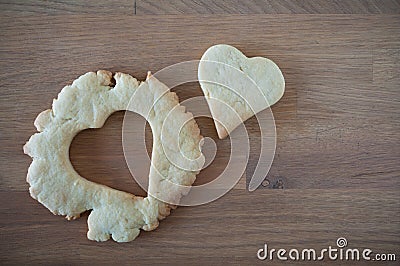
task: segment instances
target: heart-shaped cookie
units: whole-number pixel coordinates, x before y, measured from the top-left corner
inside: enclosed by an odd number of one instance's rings
[[[210,47],[204,54],[200,61],[198,71],[198,76],[201,87],[205,96],[214,119],[219,138],[223,139],[231,133],[238,125],[259,112],[275,104],[284,94],[285,83],[283,75],[278,66],[272,61],[263,57],[256,57],[248,58],[239,50],[229,45],[221,44]],[[232,114],[233,109],[237,114]]]

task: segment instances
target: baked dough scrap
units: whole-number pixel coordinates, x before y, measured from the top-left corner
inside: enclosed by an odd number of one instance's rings
[[[248,58],[240,51],[232,46],[224,44],[220,44],[208,48],[201,58],[198,69],[198,76],[201,87],[206,98],[218,132],[219,138],[223,139],[227,136],[241,123],[261,111],[276,103],[284,95],[285,81],[281,71],[277,65],[272,61],[263,57],[256,57]],[[238,114],[233,114],[228,106],[232,107]],[[237,115],[242,119],[237,120]],[[224,107],[225,104],[229,105]]]
[[[161,201],[151,193],[145,198],[137,196],[86,180],[75,171],[69,159],[69,147],[75,135],[82,130],[89,128],[101,128],[108,117],[115,111],[126,110],[128,105],[130,111],[139,113],[144,110],[152,111],[146,117],[153,131],[153,144],[152,169],[149,178],[149,189],[160,187],[162,182],[163,191],[156,191],[162,194],[173,194],[172,198],[179,199],[188,191],[176,189],[177,185],[190,186],[194,181],[198,171],[190,171],[181,169],[169,163],[163,151],[160,129],[167,114],[173,108],[179,106],[178,97],[162,83],[149,74],[145,82],[140,82],[128,74],[117,73],[113,76],[117,84],[112,88],[112,73],[102,70],[96,73],[92,72],[82,75],[69,86],[65,86],[53,102],[52,109],[46,110],[39,114],[34,123],[39,133],[34,133],[24,147],[24,153],[34,158],[28,170],[27,181],[30,185],[30,195],[41,203],[56,215],[64,215],[68,220],[78,218],[83,211],[92,210],[88,218],[88,231],[87,236],[90,240],[105,241],[111,237],[118,242],[126,242],[131,241],[137,237],[141,229],[148,231],[155,229],[161,220],[170,214],[170,209],[175,208],[175,204],[168,203]],[[198,126],[190,113],[185,113],[184,107],[180,107],[173,115],[182,116],[190,120],[182,128],[183,139],[180,147],[186,151],[185,156],[192,159],[201,158],[200,144],[202,139]],[[129,105],[129,101],[135,93],[139,93],[134,98],[142,100]],[[162,170],[161,166],[168,171]]]

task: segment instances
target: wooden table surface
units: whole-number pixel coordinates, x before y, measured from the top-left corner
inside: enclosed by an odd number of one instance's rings
[[[399,261],[400,232],[400,2],[394,1],[293,1],[252,0],[244,4],[240,1],[122,1],[118,4],[103,0],[87,4],[83,1],[2,1],[0,5],[0,65],[1,69],[0,142],[0,211],[0,260],[2,264],[27,263],[127,263],[205,264],[210,263],[272,264],[278,261],[258,261],[256,253],[266,242],[272,248],[311,248],[320,249],[335,246],[337,237],[346,237],[350,248],[370,248],[376,253],[396,253]],[[51,214],[48,210],[30,197],[25,177],[31,159],[22,153],[22,146],[35,131],[33,121],[39,112],[48,108],[61,89],[83,73],[103,69],[128,73],[143,80],[148,70],[155,72],[172,64],[199,58],[208,47],[219,43],[235,45],[249,56],[263,56],[271,58],[282,68],[286,81],[286,93],[279,103],[272,107],[277,130],[277,146],[275,159],[267,178],[270,184],[251,193],[245,190],[245,182],[255,165],[260,136],[255,119],[246,121],[252,147],[247,174],[235,188],[219,200],[203,206],[178,208],[153,232],[142,232],[135,241],[123,244],[112,242],[98,243],[87,240],[87,214],[73,222]],[[83,131],[72,141],[70,158],[76,170],[87,179],[137,194],[143,194],[131,176],[124,159],[121,141],[122,111],[112,115],[101,129]],[[199,184],[223,169],[229,155],[229,142],[217,140],[218,148],[216,162],[197,177]],[[174,88],[181,99],[202,95],[198,84],[191,83]],[[215,129],[210,119],[198,119],[202,134],[216,139]],[[284,189],[274,189],[279,179]],[[345,262],[326,261],[339,266]]]

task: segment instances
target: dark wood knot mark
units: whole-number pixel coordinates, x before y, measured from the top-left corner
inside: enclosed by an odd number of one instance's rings
[[[268,187],[270,185],[270,181],[268,179],[264,179],[262,183],[260,184],[264,187]]]
[[[272,188],[275,189],[282,189],[284,188],[284,184],[282,179],[278,179],[273,185]]]
[[[266,178],[262,181],[261,185],[264,187],[266,187],[274,189],[283,189],[284,187],[284,182],[282,178],[281,177],[275,180],[274,179],[276,178],[272,178],[272,182],[270,179]]]

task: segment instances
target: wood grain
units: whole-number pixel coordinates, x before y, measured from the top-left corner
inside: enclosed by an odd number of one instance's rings
[[[345,236],[353,247],[372,248],[378,252],[397,252],[400,241],[399,191],[400,159],[400,100],[399,81],[400,18],[396,15],[266,15],[240,16],[233,15],[207,16],[176,15],[160,16],[116,16],[112,14],[57,15],[44,17],[39,14],[16,16],[3,12],[0,18],[0,87],[0,157],[1,236],[0,260],[7,263],[125,263],[133,261],[140,263],[229,263],[256,264],[256,251],[266,242],[276,247],[306,247],[323,248],[334,243],[339,236]],[[86,216],[72,222],[54,216],[29,196],[24,178],[31,159],[22,153],[22,146],[34,131],[33,120],[40,111],[50,107],[51,101],[63,87],[85,72],[105,69],[129,73],[143,80],[148,70],[155,72],[172,64],[199,58],[206,48],[217,43],[228,43],[236,46],[249,56],[268,56],[281,67],[286,79],[286,93],[280,102],[272,108],[277,128],[277,147],[275,159],[268,177],[271,188],[281,179],[284,190],[262,188],[251,194],[244,190],[244,184],[213,203],[198,207],[179,208],[153,232],[143,232],[137,240],[128,244],[96,243],[86,240]],[[79,173],[91,180],[135,193],[143,193],[131,177],[123,157],[121,142],[122,112],[111,115],[104,128],[80,132],[71,145],[71,160]],[[245,123],[249,132],[252,150],[246,177],[251,176],[259,149],[259,129],[254,118]],[[220,170],[229,155],[228,145],[219,142],[218,161],[203,178],[207,180]],[[194,83],[174,88],[181,99],[202,95],[198,85]],[[199,119],[202,134],[216,137],[212,122]]]
[[[190,14],[400,14],[400,2],[397,0],[338,0],[334,1],[314,0],[250,0],[246,1],[234,0],[219,0],[215,1],[209,0],[181,0],[163,1],[141,0],[121,0],[117,2],[109,0],[93,1],[84,1],[54,0],[50,1],[36,0],[0,0],[0,11],[13,14],[93,14],[141,15]]]
[[[68,14],[104,14],[127,15],[134,15],[136,7],[134,0],[121,0],[117,1],[107,0],[99,0],[93,1],[75,0],[76,1],[65,0],[0,0],[0,9],[2,13],[7,13],[10,15],[45,15]]]
[[[397,190],[359,190],[355,189],[329,190],[284,190],[261,190],[251,193],[240,190],[233,191],[217,201],[203,206],[195,207],[181,207],[173,211],[172,215],[165,219],[155,231],[142,233],[135,241],[127,244],[118,244],[112,241],[101,243],[95,243],[85,239],[87,214],[75,221],[70,221],[51,215],[25,192],[18,192],[11,194],[4,192],[0,193],[2,218],[1,237],[2,244],[1,255],[2,262],[25,263],[37,264],[45,262],[46,264],[63,263],[73,264],[90,263],[112,264],[117,263],[129,264],[133,261],[138,264],[152,264],[156,263],[205,265],[205,263],[220,264],[225,263],[253,265],[257,262],[256,251],[266,243],[275,248],[309,248],[320,249],[335,245],[337,237],[346,237],[351,248],[372,248],[375,252],[388,253],[398,252],[400,215],[398,211],[400,202]],[[355,262],[331,261],[332,265],[354,265]],[[277,261],[263,261],[262,264],[277,265]]]
[[[142,15],[143,14],[400,14],[400,2],[397,0],[337,0],[333,1],[319,0],[249,0],[245,1],[237,0],[182,0],[164,1],[136,0],[136,14]]]
[[[2,154],[22,153],[21,147],[34,131],[32,122],[38,113],[49,105],[61,88],[83,73],[101,68],[126,72],[144,80],[147,70],[157,71],[169,65],[199,57],[206,48],[214,43],[229,43],[236,46],[250,56],[267,56],[276,61],[285,74],[287,87],[283,100],[273,107],[278,134],[276,159],[270,173],[271,178],[281,177],[287,180],[285,187],[290,188],[336,188],[352,186],[359,188],[384,188],[399,184],[399,97],[396,61],[398,54],[398,16],[313,16],[303,15],[291,16],[277,15],[268,17],[269,28],[262,27],[266,17],[261,15],[250,18],[226,16],[220,18],[210,17],[208,22],[215,27],[210,28],[202,23],[202,19],[191,16],[180,17],[180,26],[176,25],[174,16],[161,17],[156,20],[149,18],[124,17],[125,24],[121,23],[122,18],[112,18],[102,21],[97,17],[67,16],[49,17],[44,24],[39,17],[27,17],[4,22],[2,33],[1,66],[5,71],[0,74],[3,90],[2,111],[8,119],[2,121],[3,129],[7,132],[2,140]],[[26,169],[17,166],[30,164],[27,156],[17,156],[10,162],[2,162],[4,170],[11,169],[18,176],[25,176]],[[202,94],[197,84],[174,89],[182,99],[188,98],[184,91],[192,91],[194,97]],[[16,190],[27,190],[20,186],[20,180],[3,178],[1,187]],[[253,146],[257,149],[258,129],[254,118],[245,123],[251,130]],[[110,138],[110,145],[103,154],[113,154],[112,150],[120,141],[120,133]],[[125,163],[118,158],[109,156],[116,159],[107,168],[123,168]],[[78,136],[75,145],[80,146],[88,141]],[[229,156],[229,149],[224,149],[220,156]],[[154,40],[161,39],[162,45],[154,45]],[[258,161],[251,159],[249,170]],[[145,21],[140,29],[132,26]],[[6,126],[10,118],[15,127]],[[101,32],[92,31],[95,27],[102,28]],[[137,39],[143,31],[149,33]],[[89,150],[81,153],[84,158]],[[237,29],[231,25],[240,25]]]

